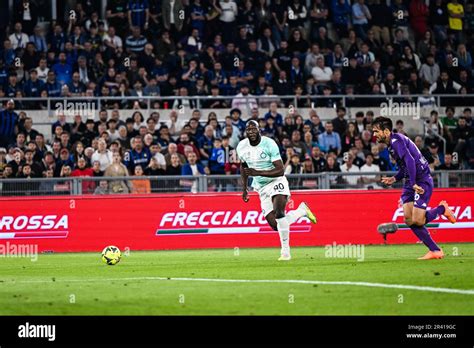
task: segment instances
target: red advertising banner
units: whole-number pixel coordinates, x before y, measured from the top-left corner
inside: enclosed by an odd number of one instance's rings
[[[244,204],[239,193],[222,193],[218,194],[183,194],[63,197],[41,197],[0,199],[0,243],[20,244],[33,243],[38,245],[40,251],[66,252],[99,251],[108,245],[115,245],[122,249],[140,250],[189,249],[198,248],[279,247],[279,235],[269,227],[261,213],[259,198],[253,192],[249,203]],[[329,191],[293,191],[287,210],[295,209],[301,201],[306,201],[317,216],[319,222],[314,226],[304,217],[291,226],[291,246],[313,246],[333,244],[382,244],[383,240],[376,227],[383,222],[397,222],[400,230],[388,236],[388,244],[413,243],[417,240],[411,231],[404,226],[402,209],[399,205],[400,192],[396,190],[342,191],[333,190]],[[434,207],[442,199],[447,200],[459,220],[453,226],[443,216],[430,223],[429,228],[437,242],[474,242],[474,219],[471,212],[474,201],[474,189],[435,189],[431,202]]]

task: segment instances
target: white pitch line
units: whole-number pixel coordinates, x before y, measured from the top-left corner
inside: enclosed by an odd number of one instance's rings
[[[444,288],[424,286],[379,283],[342,281],[329,281],[307,280],[262,280],[240,279],[227,279],[205,278],[178,278],[156,277],[131,277],[127,278],[105,278],[83,279],[56,279],[54,282],[84,282],[125,281],[154,280],[161,281],[165,280],[172,281],[186,281],[209,282],[238,283],[276,283],[303,284],[326,285],[338,285],[353,286],[372,287],[396,289],[400,289],[420,291],[468,295],[474,295],[474,290],[466,289],[460,289]],[[25,281],[16,281],[13,283],[53,283],[52,280],[27,280]]]

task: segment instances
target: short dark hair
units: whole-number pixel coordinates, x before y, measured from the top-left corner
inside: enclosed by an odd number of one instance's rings
[[[389,129],[391,132],[393,128],[393,123],[391,119],[387,117],[382,116],[378,116],[380,117],[375,118],[373,122],[372,123],[372,127],[377,127],[381,129],[383,132],[385,129]]]

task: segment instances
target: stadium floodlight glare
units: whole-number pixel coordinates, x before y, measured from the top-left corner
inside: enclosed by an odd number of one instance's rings
[[[387,234],[395,233],[398,229],[398,225],[395,223],[383,223],[378,225],[377,230],[379,233],[383,235],[384,240],[384,244],[387,244]]]

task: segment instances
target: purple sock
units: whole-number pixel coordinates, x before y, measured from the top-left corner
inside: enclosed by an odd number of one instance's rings
[[[428,247],[430,251],[439,251],[440,249],[436,243],[434,242],[425,226],[419,226],[414,225],[410,226],[411,229],[420,240]]]
[[[437,216],[443,214],[445,211],[445,207],[441,205],[433,209],[429,210],[426,211],[426,223],[428,223],[435,219]]]

